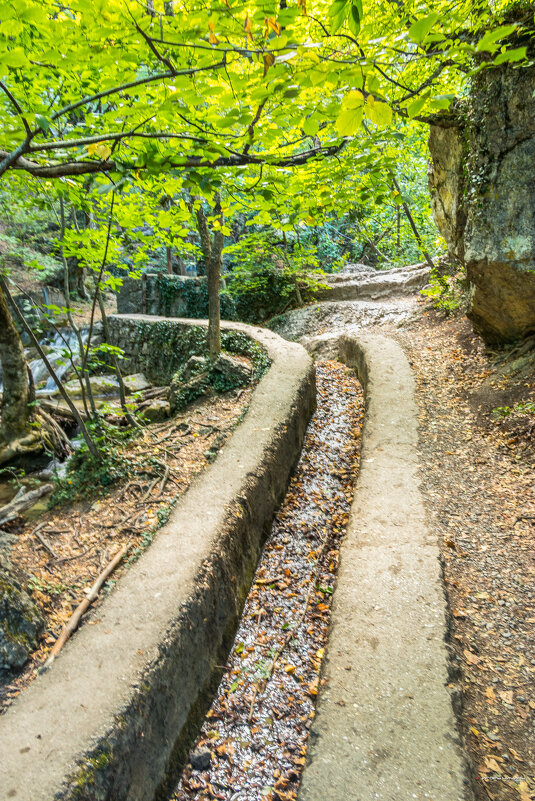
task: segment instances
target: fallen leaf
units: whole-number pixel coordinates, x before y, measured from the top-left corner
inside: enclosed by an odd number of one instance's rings
[[[476,665],[480,662],[480,658],[467,649],[464,649],[464,654],[466,659],[468,663],[475,665]]]
[[[498,693],[499,697],[506,703],[512,705],[513,703],[513,692],[514,691],[511,690],[507,691],[502,691]]]
[[[486,756],[484,757],[486,765],[489,769],[497,773],[502,773],[502,770],[495,758]]]
[[[486,688],[485,693],[486,696],[489,701],[493,702],[497,701],[495,692],[493,688],[489,686],[489,687]]]

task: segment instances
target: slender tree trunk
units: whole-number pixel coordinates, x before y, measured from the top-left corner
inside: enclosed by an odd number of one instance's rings
[[[8,443],[28,433],[28,423],[30,412],[28,405],[29,399],[29,388],[26,361],[22,342],[18,331],[16,327],[4,293],[0,286],[0,360],[2,365],[3,379],[3,396],[1,410],[0,433],[0,439]]]
[[[30,338],[32,343],[38,352],[46,367],[49,373],[54,380],[59,390],[61,395],[67,404],[80,428],[83,437],[92,456],[96,458],[99,456],[96,446],[91,438],[83,420],[80,415],[76,407],[70,398],[63,385],[42,348],[33,331],[26,321],[21,311],[15,307],[14,311],[21,325]],[[0,279],[0,293],[4,298],[9,297],[9,291],[4,279]],[[27,387],[27,393],[29,392]]]
[[[403,202],[402,206],[405,214],[408,220],[417,243],[427,262],[431,268],[434,268],[434,264],[431,257],[424,247],[423,242],[407,203]],[[393,173],[390,171],[392,182],[397,192],[401,195],[401,189]]]
[[[166,247],[166,253],[167,269],[167,273],[170,275],[174,274],[173,273],[172,263],[172,259],[171,257],[172,251],[171,247],[167,246]]]
[[[196,212],[198,227],[207,274],[208,290],[208,317],[209,321],[208,330],[208,337],[209,355],[212,360],[216,359],[221,350],[220,325],[220,283],[222,252],[224,244],[224,235],[221,229],[224,223],[221,206],[221,195],[217,192],[215,200],[214,214],[219,218],[219,228],[215,229],[211,237],[207,219],[201,202]]]

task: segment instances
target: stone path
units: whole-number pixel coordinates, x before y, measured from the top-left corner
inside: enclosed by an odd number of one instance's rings
[[[324,678],[299,797],[300,801],[466,801],[471,798],[465,762],[459,743],[448,683],[448,668],[446,610],[436,534],[428,527],[418,479],[417,417],[412,370],[400,346],[387,336],[361,332],[370,308],[364,301],[347,301],[354,322],[340,326],[347,313],[330,313],[337,304],[319,304],[326,331],[300,339],[312,353],[337,357],[357,369],[366,391],[368,405],[361,465],[349,526],[341,551],[341,564],[333,605],[332,628],[326,655]],[[399,271],[393,274],[392,290],[382,304],[375,302],[379,319],[398,316],[400,322],[414,311],[415,298],[398,297]],[[383,286],[388,282],[388,273],[380,274]]]

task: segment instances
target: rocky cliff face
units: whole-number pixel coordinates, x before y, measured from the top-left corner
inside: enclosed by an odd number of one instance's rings
[[[466,211],[464,207],[464,163],[465,153],[463,132],[456,123],[449,127],[431,126],[429,144],[432,160],[429,171],[429,181],[432,211],[439,231],[446,241],[450,258],[456,261],[464,261],[464,231],[466,223]]]
[[[518,68],[507,65],[480,72],[473,84],[467,112],[459,117],[456,125],[445,128],[433,126],[429,142],[432,159],[430,185],[437,224],[447,241],[451,253],[465,262],[472,292],[468,314],[475,328],[488,343],[497,344],[517,339],[535,331],[535,96],[535,68]]]

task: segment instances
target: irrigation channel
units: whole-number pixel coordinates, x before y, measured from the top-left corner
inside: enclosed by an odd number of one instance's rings
[[[287,801],[295,799],[305,759],[308,731],[315,714],[315,700],[320,686],[320,670],[328,632],[332,596],[339,557],[339,549],[347,524],[358,465],[364,409],[363,394],[355,375],[338,362],[320,362],[317,366],[317,410],[308,427],[302,453],[284,501],[275,519],[250,591],[236,638],[214,701],[207,714],[187,764],[170,800],[186,801],[217,799],[224,801]]]

